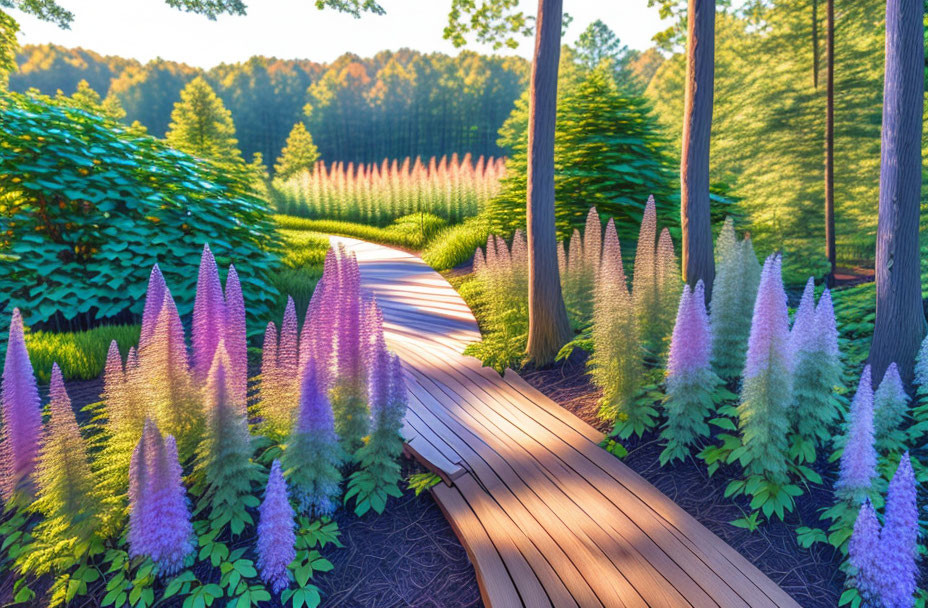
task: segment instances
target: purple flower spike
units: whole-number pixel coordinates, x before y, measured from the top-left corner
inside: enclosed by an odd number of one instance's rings
[[[18,308],[14,308],[11,321],[0,394],[2,405],[2,442],[0,446],[0,462],[2,477],[2,493],[4,500],[9,500],[20,488],[31,496],[33,490],[32,477],[38,452],[42,422],[40,401],[35,376],[25,343],[22,317]]]
[[[299,353],[297,326],[297,316],[293,299],[288,296],[286,307],[281,327],[280,338],[277,354],[277,366],[282,375],[289,378],[295,377],[298,373]]]
[[[159,564],[159,574],[163,576],[173,574],[183,568],[185,557],[194,551],[194,535],[186,493],[182,480],[182,469],[179,463],[176,441],[172,435],[167,435],[161,452],[162,458],[152,476],[154,482],[152,512],[154,518],[152,524],[157,526],[158,536],[155,549],[150,557]]]
[[[794,316],[793,326],[790,335],[790,343],[794,361],[797,354],[813,341],[817,328],[816,310],[814,296],[814,280],[811,276],[807,282],[799,305]]]
[[[257,541],[258,565],[263,582],[270,586],[274,593],[279,593],[289,585],[288,566],[295,558],[294,512],[288,499],[286,483],[282,474],[280,462],[274,459],[271,469],[263,501],[259,509],[260,517],[257,529],[258,537]]]
[[[918,571],[917,562],[918,557],[917,540],[919,531],[916,498],[916,482],[908,451],[902,457],[899,465],[889,485],[885,513],[885,524],[881,534],[882,556],[879,562],[882,601],[887,608],[911,608],[914,604],[914,596],[917,586]]]
[[[372,418],[375,423],[380,419],[383,412],[389,405],[391,394],[392,367],[391,362],[391,357],[381,333],[375,340],[372,346],[368,364],[369,368],[368,381],[368,401]]]
[[[153,334],[164,298],[164,294],[167,288],[164,278],[158,265],[154,264],[151,271],[146,294],[146,298],[143,313],[139,343],[140,348],[147,344]]]
[[[880,538],[880,527],[876,514],[870,501],[866,499],[860,509],[848,547],[849,559],[853,569],[857,589],[862,598],[870,605],[878,605],[880,583],[879,578],[880,562],[884,559],[881,555]]]
[[[684,287],[679,306],[676,323],[673,331],[667,368],[669,379],[687,376],[709,368],[711,355],[711,336],[708,315],[706,311],[704,286],[700,280],[695,289],[691,293],[688,285]]]
[[[320,389],[316,380],[315,365],[309,362],[303,372],[301,380],[300,400],[296,427],[295,431],[299,433],[310,433],[334,437],[334,418],[329,400]]]
[[[837,360],[840,355],[838,347],[838,334],[834,309],[830,290],[826,288],[823,292],[816,308],[816,324],[819,328],[818,339],[818,349]]]
[[[789,349],[789,324],[786,294],[783,285],[781,273],[781,259],[777,256],[771,255],[765,262],[756,299],[745,368],[743,375],[745,379],[753,377],[778,365],[785,369],[790,369],[791,356]]]
[[[839,478],[836,484],[836,490],[843,499],[858,502],[867,496],[871,489],[873,480],[876,476],[877,454],[874,445],[873,396],[870,365],[866,365],[861,375],[857,391],[851,406],[843,451],[840,462]]]
[[[247,339],[246,312],[242,290],[239,278],[234,265],[230,265],[225,290],[226,330],[224,337],[225,345],[229,356],[231,368],[231,382],[233,389],[235,402],[241,404],[244,409],[247,405]]]
[[[217,264],[207,243],[202,252],[193,312],[192,333],[193,355],[193,371],[195,380],[201,384],[205,382],[213,359],[216,347],[221,337],[225,334],[226,320],[225,304]]]

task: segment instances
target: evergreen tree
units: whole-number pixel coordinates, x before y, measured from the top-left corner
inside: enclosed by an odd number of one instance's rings
[[[307,130],[302,120],[294,125],[287,139],[285,147],[283,148],[275,166],[275,177],[285,180],[295,174],[305,171],[311,171],[320,157],[318,149],[313,142],[311,134]]]
[[[169,144],[192,155],[221,162],[243,162],[235,135],[235,127],[230,113],[204,78],[198,76],[189,82],[181,92],[181,98],[174,106],[171,116],[171,122],[166,137]]]
[[[613,78],[604,66],[590,72],[573,86],[562,73],[555,140],[555,213],[559,238],[567,238],[573,229],[583,227],[590,205],[595,206],[601,215],[615,218],[619,238],[634,240],[644,207],[642,199],[651,193],[659,203],[658,215],[663,225],[676,225],[678,219],[672,172],[668,170],[661,131],[645,99],[618,89]],[[502,182],[501,193],[487,205],[493,233],[505,235],[525,226],[527,104],[521,99],[500,130],[499,145],[511,151],[507,164],[507,173]]]

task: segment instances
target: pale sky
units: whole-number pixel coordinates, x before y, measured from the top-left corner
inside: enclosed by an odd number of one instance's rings
[[[21,25],[20,44],[50,42],[69,47],[79,46],[104,54],[135,58],[143,62],[158,57],[207,68],[222,62],[235,62],[257,55],[328,62],[349,50],[365,58],[382,50],[406,47],[427,52],[438,51],[455,54],[457,50],[441,37],[446,21],[450,0],[381,0],[387,16],[365,14],[359,19],[329,10],[318,11],[311,0],[250,0],[246,17],[222,16],[215,21],[169,8],[163,0],[63,0],[59,3],[76,15],[69,31],[13,10],[9,12]],[[668,26],[658,18],[657,8],[647,8],[647,0],[565,0],[563,9],[574,18],[564,40],[571,44],[588,24],[598,18],[606,22],[629,48],[644,49],[650,47],[652,34]],[[533,41],[526,39],[516,52],[527,57],[531,51]],[[533,14],[538,2],[534,0],[521,0],[524,10]],[[470,43],[467,48],[490,53],[490,48]]]

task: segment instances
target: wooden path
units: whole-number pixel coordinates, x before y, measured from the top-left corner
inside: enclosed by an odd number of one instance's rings
[[[411,452],[446,482],[433,487],[433,494],[471,558],[486,606],[493,607],[589,607],[779,606],[798,607],[797,603],[753,565],[615,457],[599,447],[603,435],[540,393],[511,371],[503,378],[474,359],[460,354],[464,346],[479,339],[479,331],[470,310],[445,279],[412,254],[352,239],[333,237],[358,255],[363,286],[374,294],[384,313],[387,344],[404,360],[410,399],[404,432]]]

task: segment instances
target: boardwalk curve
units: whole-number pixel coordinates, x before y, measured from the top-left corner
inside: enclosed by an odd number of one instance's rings
[[[410,253],[347,238],[331,237],[357,255],[363,287],[373,293],[384,313],[386,342],[404,361],[410,400],[404,431],[409,451],[445,481],[432,489],[435,498],[470,556],[485,604],[493,608],[561,606],[568,607],[799,607],[794,600],[753,565],[659,491],[598,445],[604,435],[529,386],[511,370],[503,378],[474,359],[460,354],[466,345],[481,338],[475,319],[465,303],[444,278]]]

